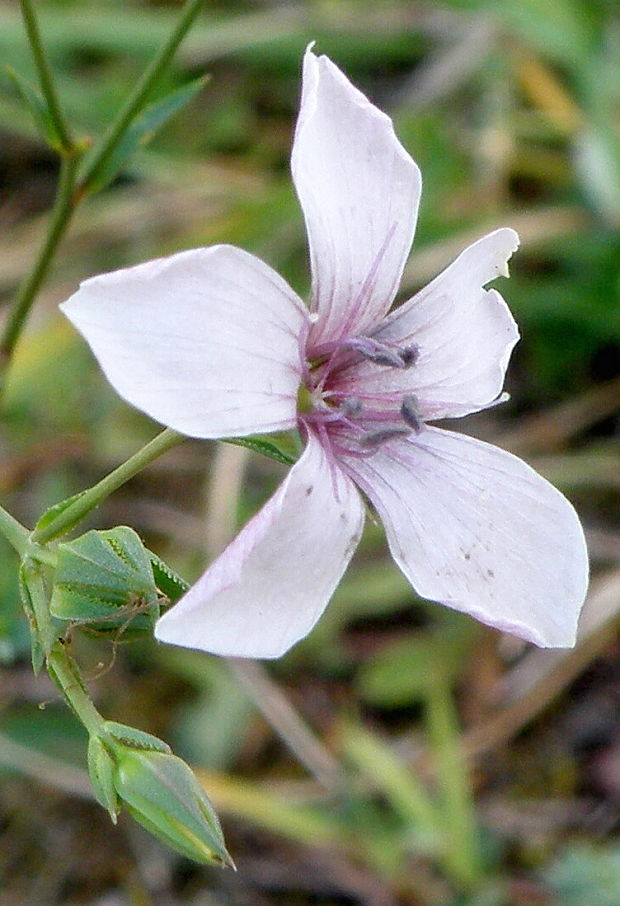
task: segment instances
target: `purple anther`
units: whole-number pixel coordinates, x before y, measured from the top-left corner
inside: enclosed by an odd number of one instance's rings
[[[366,433],[359,438],[359,443],[362,448],[367,449],[374,449],[393,439],[400,437],[408,436],[410,433],[409,429],[395,427]]]
[[[413,429],[417,434],[421,431],[424,425],[420,412],[418,401],[416,395],[410,394],[404,397],[401,404],[400,413],[403,421]]]
[[[342,415],[348,418],[354,418],[361,414],[363,407],[361,400],[358,397],[353,396],[345,398],[340,404],[339,410]]]
[[[370,338],[366,337],[356,337],[346,341],[345,345],[356,350],[365,358],[376,364],[383,365],[389,367],[402,368],[406,367],[400,349],[395,349]]]
[[[398,351],[403,363],[403,367],[407,368],[416,364],[420,355],[420,351],[419,346],[415,343],[413,343],[408,346],[404,347]]]

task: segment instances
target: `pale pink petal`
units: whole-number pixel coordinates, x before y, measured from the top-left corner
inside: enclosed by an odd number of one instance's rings
[[[345,393],[385,395],[412,393],[417,397],[422,416],[427,419],[461,416],[484,407],[497,398],[502,389],[510,354],[518,339],[518,330],[507,306],[497,291],[483,289],[484,285],[500,275],[508,276],[507,261],[518,246],[518,236],[513,230],[504,228],[487,235],[464,250],[454,262],[425,288],[387,317],[372,336],[383,343],[405,347],[415,343],[419,350],[419,357],[415,365],[407,369],[379,367],[369,362],[362,362],[348,369],[339,382],[339,388]]]
[[[86,338],[111,384],[124,399],[165,425],[190,436],[212,438],[289,429],[296,425],[296,400],[301,370],[299,338],[307,321],[307,313],[301,301],[280,276],[259,259],[236,248],[224,245],[192,250],[89,279],[60,308]]]
[[[572,506],[558,491],[517,457],[470,437],[428,427],[414,439],[389,442],[369,458],[343,460],[343,466],[374,504],[384,524],[391,553],[419,595],[465,612],[490,625],[515,634],[546,648],[574,645],[577,620],[587,587],[588,561],[582,529]]]
[[[362,501],[354,485],[337,466],[330,465],[318,440],[311,436],[304,453],[275,494],[180,601],[158,621],[155,636],[162,641],[223,655],[263,658],[277,658],[309,633],[323,611],[349,562],[361,535],[364,516]]]
[[[421,188],[421,180],[418,168],[396,138],[391,120],[368,101],[329,59],[307,51],[304,62],[302,99],[292,154],[293,179],[304,213],[308,233],[313,281],[313,307],[320,316],[311,333],[311,347],[368,330],[387,312],[394,298],[412,242]]]

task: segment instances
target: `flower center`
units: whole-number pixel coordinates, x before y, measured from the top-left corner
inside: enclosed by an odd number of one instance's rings
[[[307,362],[304,381],[298,395],[298,411],[300,421],[314,427],[330,443],[353,455],[369,455],[391,440],[420,432],[424,426],[417,398],[411,393],[403,395],[387,393],[370,394],[364,391],[364,380],[361,376],[358,387],[354,378],[356,365],[365,360],[381,368],[408,369],[418,361],[420,353],[417,343],[406,346],[387,345],[370,337],[359,336],[319,347],[313,350],[311,360]],[[347,377],[346,384],[342,378],[346,371]]]

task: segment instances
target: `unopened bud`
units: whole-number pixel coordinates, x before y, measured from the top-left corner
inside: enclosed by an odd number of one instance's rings
[[[119,809],[117,803],[124,805],[133,818],[159,839],[188,858],[203,863],[233,866],[233,862],[226,850],[220,824],[214,809],[190,768],[184,761],[172,753],[166,743],[151,735],[108,720],[103,725],[89,748],[89,766],[98,798],[114,818]]]

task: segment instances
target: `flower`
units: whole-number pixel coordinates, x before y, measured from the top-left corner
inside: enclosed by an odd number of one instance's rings
[[[519,334],[502,296],[483,286],[507,270],[506,262],[519,243],[515,231],[500,228],[474,243],[424,289],[389,314],[413,237],[421,186],[418,168],[397,140],[390,119],[371,104],[326,56],[305,55],[301,104],[292,153],[293,177],[308,230],[312,275],[310,310],[274,270],[251,254],[226,245],[191,250],[87,280],[61,308],[87,340],[109,380],[122,397],[163,424],[196,438],[222,438],[299,429],[306,442],[304,452],[274,495],[178,603],[159,620],[155,635],[162,641],[229,656],[278,657],[309,632],[322,613],[358,545],[364,519],[363,492],[382,519],[393,558],[418,594],[545,647],[574,644],[577,619],[587,585],[587,555],[581,526],[569,501],[521,460],[486,443],[427,424],[432,420],[467,415],[499,401],[509,356]]]

